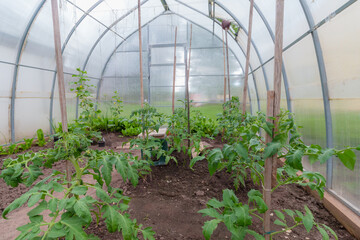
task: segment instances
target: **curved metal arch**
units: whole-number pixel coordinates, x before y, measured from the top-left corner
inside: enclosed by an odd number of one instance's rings
[[[285,90],[286,94],[288,110],[292,113],[291,98],[290,92],[289,88],[288,79],[287,75],[284,61],[282,59],[282,72],[284,83]],[[262,20],[267,29],[270,36],[273,42],[275,43],[275,36],[266,18],[259,7],[258,6],[254,0],[254,7],[257,12]],[[264,67],[263,70],[264,72]]]
[[[112,53],[107,60],[105,64],[102,72],[101,79],[99,82],[97,94],[97,101],[99,101],[101,88],[103,80],[104,79],[103,76],[106,70],[108,64],[118,48],[129,38],[139,30],[136,30],[133,32],[128,36],[127,36],[125,40],[118,44]],[[211,33],[211,31],[205,28],[198,24],[193,22],[185,17],[181,15],[170,11],[171,13],[180,17],[186,20],[203,29]],[[238,62],[242,70],[244,70],[238,58],[231,48],[230,49],[230,50],[233,54]],[[163,15],[165,14],[163,13],[157,16],[153,19],[142,26],[143,27],[144,27],[149,24],[154,20]],[[250,107],[252,110],[252,106],[250,94],[250,90],[248,88],[249,93],[249,97]],[[215,36],[221,41],[222,41],[216,34]],[[259,106],[258,104],[259,110],[260,108],[260,104]],[[256,82],[255,84],[255,89],[256,87]],[[257,90],[256,88],[256,92],[257,94]],[[259,100],[258,103],[259,104]]]
[[[209,16],[198,10],[178,0],[173,0],[176,2],[206,17],[210,19],[220,25],[221,25],[217,20],[213,19]],[[256,46],[252,41],[253,46],[256,51],[257,56],[260,62],[261,67],[263,65],[262,62],[262,61]],[[230,34],[229,34],[235,41],[245,56],[246,56],[245,52],[237,41],[236,38],[235,36],[235,38]],[[267,87],[267,77],[264,71],[263,70],[265,84]],[[238,24],[242,26],[243,27],[243,25],[238,20]],[[255,77],[253,74],[253,81],[256,82]],[[257,96],[258,101],[259,99],[257,89],[256,88]],[[231,13],[224,9],[224,11],[226,11],[230,16],[230,14]],[[249,64],[251,70],[252,68],[250,63],[250,65]],[[246,30],[246,34],[247,36],[247,32]],[[217,4],[219,3],[214,2]],[[245,28],[242,29],[244,29],[245,32]],[[221,7],[220,4],[219,6]],[[259,101],[258,102],[260,105]],[[255,85],[256,87],[256,84]],[[259,109],[260,111],[260,108]]]
[[[326,128],[326,141],[328,149],[333,147],[333,139],[332,118],[330,104],[330,99],[326,71],[324,59],[320,41],[318,33],[316,29],[311,33],[316,54],[318,65],[322,90],[324,109]],[[315,27],[315,23],[313,17],[307,4],[304,0],[299,0],[308,23],[309,29],[313,29]],[[328,188],[332,188],[333,163],[333,159],[331,157],[327,162],[327,180],[326,184]]]
[[[263,67],[263,60],[258,50],[257,46],[253,40],[252,38],[251,41],[251,45],[253,46],[259,60],[261,68],[262,68],[265,82],[266,88],[268,91],[269,89],[269,87],[267,75],[265,70]],[[231,16],[243,30],[246,35],[248,36],[248,31],[238,18],[226,7],[221,3],[217,2],[214,3],[216,4]]]
[[[105,0],[99,0],[99,1],[89,8],[75,24],[69,33],[63,44],[61,51],[62,55],[64,52],[66,47],[72,36],[78,27],[81,23],[86,17],[91,12],[101,3]],[[57,70],[55,69],[52,86],[51,92],[50,103],[50,133],[53,134],[53,110],[54,94],[56,82]]]
[[[11,104],[10,107],[10,114],[11,136],[11,141],[15,143],[15,106],[16,92],[18,76],[19,65],[20,59],[21,61],[22,54],[25,48],[26,41],[29,35],[30,30],[46,1],[47,0],[42,0],[37,7],[34,12],[28,23],[22,36],[16,58],[14,72],[12,86]]]
[[[205,28],[189,19],[182,15],[181,14],[173,13],[174,14],[201,28],[210,33],[212,33],[211,31]],[[259,96],[256,81],[254,74],[253,76],[253,80],[256,94],[258,105],[259,112],[261,110],[260,105]],[[230,49],[231,53],[233,54],[240,66],[240,67],[244,73],[245,72],[243,67],[240,61],[237,56],[231,48]],[[241,48],[241,47],[236,40],[236,39],[233,38],[234,40],[237,44],[242,52],[245,57],[246,55],[244,49]],[[251,111],[252,113],[252,109],[251,96],[249,88],[248,87],[248,92],[250,104]],[[223,40],[218,36],[215,33],[214,36],[218,38],[221,42]],[[219,22],[215,20],[215,21],[219,26],[220,24]],[[252,72],[252,68],[250,64],[249,66]],[[228,33],[230,36],[232,35]]]

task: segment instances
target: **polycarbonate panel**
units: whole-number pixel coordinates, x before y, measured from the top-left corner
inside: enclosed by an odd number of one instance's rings
[[[195,48],[207,48],[217,47],[223,49],[222,35],[221,37],[220,39],[214,36],[207,31],[195,25],[193,25],[193,32],[192,47]]]
[[[149,27],[149,31],[151,32],[149,43],[152,44],[162,43],[165,44],[175,44],[175,29],[177,26],[177,44],[187,42],[187,33],[188,35],[187,26],[187,22],[183,19],[173,15],[169,14],[170,15],[165,15],[160,17],[153,21],[153,25],[152,23]]]
[[[112,58],[107,66],[104,76],[107,77],[129,77],[140,76],[139,58],[140,60],[139,52],[119,52],[115,54],[114,54],[113,58]],[[148,54],[147,52],[143,52],[142,56],[143,62],[143,72],[144,76],[148,76]]]
[[[55,58],[53,30],[51,8],[51,1],[46,1],[44,5],[36,19],[29,33],[25,47],[21,59],[21,64],[39,67],[47,69],[55,69]]]
[[[248,94],[248,96],[250,91],[250,96],[249,96],[251,100],[252,106],[252,113],[254,114],[259,111],[258,105],[257,94],[256,89],[254,84],[253,75],[249,75],[248,82],[248,90],[249,90],[247,94]]]
[[[334,1],[322,0],[315,0],[317,1],[311,0],[306,0],[307,5],[309,8],[314,19],[315,24],[319,23],[319,22],[328,17],[339,8],[343,5],[349,1],[347,0],[338,0]]]
[[[254,45],[251,44],[250,53],[250,67],[255,69],[261,65],[259,57],[256,51],[255,50]],[[246,35],[242,32],[241,31],[238,35],[238,37],[236,38],[238,42],[242,48],[242,49],[247,49],[247,46],[248,36]],[[247,50],[244,50],[245,53],[245,55]],[[250,70],[249,72],[251,72]]]
[[[171,66],[164,66],[160,67],[152,66],[150,72],[150,86],[155,86],[162,87],[166,86],[171,87],[173,86],[173,67]],[[185,86],[185,66],[177,66],[176,71],[176,77],[175,86]]]
[[[256,82],[257,86],[259,99],[260,103],[260,107],[262,112],[266,113],[267,103],[267,93],[266,86],[263,73],[261,69],[257,69],[253,74],[255,77]]]
[[[214,49],[192,49],[191,54],[191,58],[190,75],[199,75],[203,74],[208,75],[215,75],[224,74],[224,56],[222,48],[218,48]],[[236,59],[233,54],[229,50],[229,63],[230,75],[239,75],[243,73]]]
[[[10,124],[10,111],[9,113],[10,105],[11,103],[10,98],[0,98],[0,115],[2,116],[0,120],[0,144],[2,145],[10,142],[11,138],[11,130],[9,126]]]
[[[49,125],[49,117],[50,95],[52,84],[52,72],[36,70],[31,68],[19,67],[19,77],[16,94],[15,107],[15,141],[22,140],[24,137],[29,138],[35,137],[37,129],[42,128],[45,133],[49,133],[50,128]]]
[[[17,0],[4,0],[0,2],[0,60],[11,62],[15,61],[21,38],[30,19],[41,0],[31,0],[27,1]]]
[[[359,95],[360,83],[360,55],[356,53],[360,52],[360,46],[357,41],[360,37],[360,28],[354,27],[353,23],[360,21],[360,3],[356,2],[347,9],[338,15],[331,21],[323,25],[318,31],[323,52],[328,80],[333,126],[334,145],[339,148],[346,146],[358,146],[360,143],[360,129],[359,125],[360,117],[359,113],[360,105]],[[347,170],[337,159],[334,164],[333,179],[333,190],[358,208],[360,208],[360,190],[359,186],[360,178],[360,165],[358,161],[355,166],[355,171]]]
[[[0,98],[2,98],[11,97],[11,93],[12,85],[14,70],[14,66],[12,65],[0,63],[0,74],[1,72],[0,79],[1,86],[0,91]]]
[[[160,48],[155,47],[151,48],[151,64],[173,64],[174,62],[174,47],[162,47]],[[176,63],[185,63],[185,51],[184,47],[177,46],[176,51]]]
[[[131,51],[139,51],[139,34],[137,30],[136,32],[134,32],[126,38],[127,39],[122,41],[117,49],[118,52]],[[145,47],[145,51],[148,45],[148,26],[142,28],[142,42],[143,52]]]
[[[308,30],[308,24],[299,1],[285,1],[284,12],[284,48],[291,43],[303,34]],[[259,0],[255,2],[260,8],[270,25],[275,34],[275,27],[276,5],[276,0]]]
[[[172,87],[151,87],[151,105],[156,106],[172,106],[172,91],[173,91]],[[185,87],[176,87],[175,90],[175,105],[179,106],[182,104],[177,100],[181,100],[184,101],[185,97]],[[192,99],[191,96],[190,99]]]
[[[304,143],[309,145],[316,144],[326,147],[326,134],[324,108],[322,93],[322,88],[316,54],[313,43],[312,36],[309,35],[300,42],[295,45],[285,52],[284,52],[283,57],[286,64],[287,75],[289,82],[289,88],[291,95],[293,110],[297,124],[304,127],[300,129]],[[309,170],[321,172],[325,177],[326,171],[326,164],[318,164],[310,165],[308,161],[304,161],[305,168]]]
[[[114,91],[117,91],[119,95],[123,100],[124,102],[129,103],[140,103],[141,101],[140,82],[139,78],[104,78],[101,88],[101,101],[111,101],[111,97],[114,93]],[[148,98],[148,79],[144,77],[143,81],[144,87],[144,98],[146,102]]]

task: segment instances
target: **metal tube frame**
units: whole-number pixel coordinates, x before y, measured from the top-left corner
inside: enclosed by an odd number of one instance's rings
[[[311,33],[314,45],[318,64],[322,89],[324,109],[326,126],[326,140],[328,148],[333,148],[333,137],[332,120],[330,104],[330,99],[325,64],[322,50],[319,38],[318,32],[315,30]],[[305,0],[299,0],[308,23],[309,29],[312,29],[315,25],[313,17],[307,4]],[[330,158],[327,162],[327,178],[326,185],[328,188],[332,188],[333,172],[333,158]]]

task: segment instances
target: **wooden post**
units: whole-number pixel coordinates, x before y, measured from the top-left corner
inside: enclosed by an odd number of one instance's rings
[[[283,42],[283,32],[284,10],[284,0],[276,0],[276,22],[275,41],[274,64],[274,90],[275,94],[274,103],[274,117],[277,117],[275,123],[275,135],[278,130],[278,116],[280,113],[281,90],[282,68],[282,64]],[[273,168],[273,184],[277,184],[276,183],[277,159],[274,159]]]
[[[224,35],[224,29],[222,29],[222,34],[223,48],[224,64],[224,104],[226,101],[226,90],[227,86],[225,85],[227,85],[226,80],[226,55],[225,50]]]
[[[139,47],[140,65],[140,82],[141,100],[141,106],[143,109],[144,105],[144,97],[143,80],[143,73],[142,56],[142,35],[141,18],[141,5],[140,0],[138,0],[138,20],[139,38]]]
[[[227,75],[228,79],[227,79],[228,81],[228,89],[229,101],[231,98],[230,81],[230,77],[229,62],[229,57],[228,42],[228,29],[229,28],[225,29],[226,42],[227,62],[227,73],[228,77]]]
[[[189,56],[188,67],[187,72],[186,87],[186,91],[187,109],[188,127],[188,133],[190,136],[190,108],[189,91],[189,84],[190,72],[191,60],[191,56],[192,38],[192,25],[191,23],[190,30],[190,39]],[[190,139],[188,139],[188,150],[190,150]]]
[[[271,205],[271,200],[272,178],[272,174],[273,162],[275,158],[276,160],[276,156],[268,157],[265,161],[264,180],[264,184],[263,195],[264,201],[268,207],[268,209],[264,215],[264,222],[265,240],[269,240],[271,235],[267,234],[271,232],[271,223],[270,219]],[[268,91],[267,94],[267,113],[268,119],[266,120],[272,123],[274,122],[269,118],[274,116],[274,102],[275,92],[273,91]],[[272,141],[272,137],[268,134],[266,134],[266,143],[268,143]]]
[[[175,107],[175,89],[176,73],[176,49],[177,45],[176,47],[177,41],[177,26],[175,29],[175,37],[174,54],[174,61],[173,78],[173,84],[172,101],[172,112],[174,115]]]
[[[247,95],[248,87],[248,77],[249,73],[250,55],[251,44],[252,32],[252,24],[253,16],[254,0],[251,0],[250,2],[249,21],[248,31],[247,48],[246,59],[245,76],[243,92],[243,106],[242,113],[245,114],[246,110]]]
[[[65,88],[64,80],[63,63],[61,48],[61,39],[59,21],[58,7],[57,0],[51,0],[52,12],[54,39],[56,59],[57,73],[59,93],[60,106],[61,114],[62,126],[63,132],[68,132],[67,115],[66,103]],[[69,161],[66,161],[66,177],[68,182],[71,182],[71,170]]]

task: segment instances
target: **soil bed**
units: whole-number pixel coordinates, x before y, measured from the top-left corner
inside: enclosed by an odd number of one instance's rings
[[[203,239],[202,226],[209,219],[201,216],[198,211],[205,208],[207,201],[213,198],[222,199],[222,189],[233,189],[232,181],[229,174],[225,172],[217,173],[213,176],[209,175],[206,161],[197,162],[193,171],[183,164],[186,158],[183,154],[176,153],[178,165],[172,162],[167,166],[152,167],[152,175],[142,179],[136,188],[124,182],[118,174],[114,174],[113,185],[124,189],[124,194],[131,197],[129,214],[146,227],[152,227],[156,234],[156,239],[165,240],[186,239],[190,240]],[[333,229],[337,234],[339,239],[350,240],[354,239],[338,221],[325,209],[321,203],[300,187],[295,185],[288,185],[277,190],[273,195],[273,209],[296,209],[304,212],[304,205],[308,206],[312,211],[317,222],[324,223]],[[15,188],[7,187],[4,181],[0,178],[0,214],[5,207],[22,194],[29,189],[22,186]],[[310,239],[322,239],[321,234],[313,230],[309,235],[302,226],[277,236],[273,239],[297,239],[301,240]],[[122,143],[128,141],[130,138],[120,138],[114,133],[104,134],[106,143],[105,149],[111,149],[115,151],[130,151],[121,147]],[[108,234],[105,224],[101,222],[98,226],[91,224],[87,231],[103,239],[122,239],[119,233]],[[248,180],[245,188],[241,188],[235,192],[241,202],[247,202],[247,192],[254,188],[260,189]],[[221,223],[212,236],[213,240],[231,239],[231,235]],[[219,147],[223,145],[220,138],[208,141],[213,147]],[[262,226],[260,222],[255,221],[251,229],[262,232]],[[62,171],[65,167],[65,162],[59,162],[53,168]],[[0,240],[3,232],[8,230],[3,227],[0,231]],[[47,169],[45,175],[51,173],[53,169]],[[281,229],[277,225],[272,229]],[[0,158],[1,161],[9,156]],[[135,155],[140,155],[136,150]],[[52,147],[51,143],[48,147]],[[39,149],[31,149],[34,151]]]

